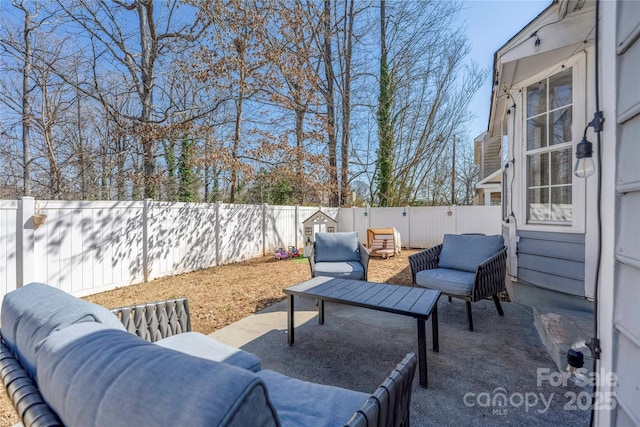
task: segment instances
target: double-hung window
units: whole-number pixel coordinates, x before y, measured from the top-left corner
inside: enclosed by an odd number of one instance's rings
[[[572,147],[573,93],[572,68],[566,70],[528,86],[526,90],[526,149],[527,223],[534,224],[572,225],[573,212],[572,189]]]

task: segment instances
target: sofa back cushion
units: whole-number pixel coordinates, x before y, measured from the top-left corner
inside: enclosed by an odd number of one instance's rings
[[[480,235],[465,235],[445,234],[442,248],[439,259],[438,267],[471,272],[475,272],[479,265],[501,250],[504,245],[504,238],[500,235],[492,235],[488,236]]]
[[[337,233],[315,233],[315,262],[321,262],[360,261],[358,238],[358,232],[339,232]]]
[[[126,332],[107,328],[101,325],[84,323],[73,325],[52,334],[45,340],[38,354],[38,383],[44,399],[59,416],[65,425],[86,426],[244,426],[248,425],[271,426],[279,425],[277,415],[270,403],[264,382],[251,371],[189,355],[153,344]]]
[[[76,323],[89,322],[99,323],[113,329],[124,330],[124,326],[111,312],[102,306],[79,299],[53,287],[40,283],[31,283],[5,295],[2,304],[0,321],[2,326],[2,334],[7,346],[20,361],[32,378],[36,376],[36,354],[42,341],[54,331]]]

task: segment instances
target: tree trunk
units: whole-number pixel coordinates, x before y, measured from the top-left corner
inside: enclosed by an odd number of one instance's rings
[[[379,147],[377,164],[378,168],[378,196],[380,206],[388,206],[391,196],[390,192],[392,188],[394,143],[393,127],[391,114],[391,110],[393,99],[393,79],[388,60],[388,51],[386,43],[386,18],[385,1],[381,0],[380,7],[381,43],[380,76],[380,86],[378,110],[377,116],[379,131]]]
[[[239,75],[239,90],[238,97],[236,100],[236,111],[234,133],[232,152],[232,159],[230,185],[230,203],[235,203],[237,190],[238,172],[238,153],[240,144],[243,114],[243,104],[245,93],[245,77],[244,44],[242,40],[236,38],[235,45],[237,50],[239,63],[238,69]]]
[[[350,144],[350,130],[351,94],[350,90],[351,84],[351,76],[353,40],[354,0],[350,0],[348,7],[345,1],[345,30],[344,34],[345,42],[343,80],[342,104],[341,161],[341,179],[340,186],[341,192],[340,205],[348,205],[350,197],[349,170]]]
[[[324,32],[323,43],[323,54],[326,82],[326,87],[325,96],[327,116],[328,151],[329,169],[329,206],[338,206],[339,202],[339,194],[337,170],[337,140],[335,130],[335,123],[334,74],[332,56],[332,49],[331,45],[332,41],[331,18],[331,0],[324,0],[323,25]]]
[[[21,3],[18,7],[24,12],[24,27],[23,31],[24,45],[24,60],[22,78],[22,132],[23,154],[23,196],[31,196],[32,192],[31,173],[31,158],[30,133],[32,117],[31,112],[31,91],[29,82],[31,71],[33,53],[32,52],[31,36],[32,26],[31,15],[28,9]]]

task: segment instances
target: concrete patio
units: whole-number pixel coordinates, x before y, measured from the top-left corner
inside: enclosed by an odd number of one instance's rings
[[[439,303],[440,353],[431,352],[431,328],[427,325],[427,351],[429,388],[419,387],[417,371],[414,380],[411,410],[411,425],[418,426],[558,425],[569,426],[587,426],[590,418],[590,399],[587,390],[561,378],[534,329],[532,309],[518,304],[503,303],[504,317],[499,317],[492,301],[486,300],[473,304],[474,332],[468,332],[464,301],[441,298]],[[258,355],[262,359],[263,369],[271,369],[300,379],[372,393],[407,352],[417,352],[416,320],[408,317],[329,303],[325,303],[325,325],[318,325],[316,307],[313,300],[298,298],[296,302],[296,343],[291,347],[287,343],[286,301],[282,301],[256,314],[243,319],[212,334],[216,339]]]

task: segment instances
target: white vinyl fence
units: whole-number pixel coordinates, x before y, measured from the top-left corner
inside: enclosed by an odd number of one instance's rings
[[[19,286],[33,281],[44,282],[76,295],[81,296],[168,276],[272,254],[275,248],[294,245],[301,249],[304,244],[303,221],[317,211],[318,207],[152,202],[95,202],[39,201],[26,197],[18,201],[0,201],[0,297]],[[373,227],[395,227],[400,233],[403,247],[425,248],[441,242],[443,234],[477,232],[496,235],[501,232],[500,207],[474,206],[470,207],[342,208],[320,208],[327,214],[337,219],[339,231],[358,231],[362,242],[366,244],[366,229]],[[36,224],[45,214],[44,223]]]

